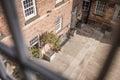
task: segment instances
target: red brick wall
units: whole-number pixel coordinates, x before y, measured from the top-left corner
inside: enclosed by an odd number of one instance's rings
[[[6,21],[3,15],[3,11],[0,6],[0,33],[1,31],[3,35],[7,36],[9,34],[9,30],[8,32]]]
[[[24,34],[25,38],[25,42],[26,40],[27,44],[30,44],[28,43],[35,35],[40,34],[46,31],[52,31],[56,33],[55,31],[56,31],[55,21],[60,17],[62,16],[63,18],[63,23],[62,28],[66,27],[69,23],[70,25],[71,17],[71,6],[72,8],[71,4],[73,4],[71,2],[69,3],[70,2],[63,4],[62,5],[57,7],[57,8],[52,9],[52,12],[47,15],[48,14],[44,14],[48,16],[45,16],[45,17],[41,19],[42,18],[39,18],[35,20],[35,24],[30,23],[32,24],[31,25],[29,24],[24,27],[29,27],[29,29],[26,29],[24,32],[25,36]],[[62,32],[58,35],[65,33],[65,31],[60,31]],[[67,33],[67,30],[66,31]]]
[[[29,41],[33,38],[38,34],[40,34],[46,31],[51,31],[55,32],[56,30],[55,22],[58,18],[62,16],[63,18],[63,23],[62,28],[63,28],[69,24],[70,24],[71,20],[72,3],[72,0],[68,1],[69,0],[64,0],[65,2],[59,6],[55,7],[55,0],[51,1],[52,0],[36,0],[37,14],[37,15],[41,16],[37,18],[33,21],[27,24],[24,23],[26,23],[24,17],[22,7],[21,1],[19,0],[20,1],[16,1],[16,4],[19,17],[20,21],[20,26],[21,24],[24,38],[24,40],[27,42],[25,43],[29,45]],[[9,37],[2,40],[2,41],[6,43],[6,41],[8,45],[11,45],[12,44]],[[66,32],[67,32],[68,29],[64,29],[66,30],[62,30],[58,35],[63,34]],[[5,31],[6,29],[6,24],[7,23],[3,24],[4,26]],[[49,13],[46,12],[49,10],[51,10],[51,12]],[[3,33],[5,33],[9,32],[7,31],[5,32]],[[3,15],[0,13],[1,16],[0,17]],[[1,23],[1,19],[0,21]]]
[[[97,0],[93,0],[90,12],[89,19],[91,19],[97,22],[103,22],[109,24],[113,24],[112,20],[115,10],[115,6],[113,5],[112,7],[110,6],[111,2],[109,1],[107,2],[104,10],[104,16],[100,17],[101,16],[97,16],[94,14],[96,5],[96,1],[99,1]],[[86,16],[85,12],[82,12],[82,0],[74,0],[73,4],[74,8],[76,5],[78,7],[77,12],[77,17],[81,16],[83,16],[78,19],[82,19],[82,17]],[[116,0],[115,2],[117,5],[120,1],[118,0]]]
[[[93,2],[92,5],[89,18],[90,19],[97,21],[100,21],[105,22],[109,24],[111,24],[111,22],[114,12],[114,7],[109,7],[109,6],[108,2],[105,7],[104,11],[103,15],[104,14],[103,16],[97,16],[94,14],[96,5],[96,2]]]

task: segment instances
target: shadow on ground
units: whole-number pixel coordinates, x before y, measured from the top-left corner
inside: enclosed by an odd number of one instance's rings
[[[97,40],[98,40],[103,43],[112,44],[113,39],[112,35],[113,37],[113,31],[112,30],[110,31],[105,31],[103,28],[104,26],[97,24],[99,25],[95,24],[97,25],[88,24],[84,24],[86,25],[82,25],[82,27],[76,28],[77,30],[76,34],[80,34],[79,35],[88,37],[93,38]]]

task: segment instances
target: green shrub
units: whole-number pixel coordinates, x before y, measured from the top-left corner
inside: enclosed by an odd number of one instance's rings
[[[29,50],[33,57],[37,58],[41,58],[42,57],[42,53],[38,48],[37,50],[36,46],[31,46],[33,47],[29,47]]]
[[[41,40],[40,40],[43,45],[45,45],[47,43],[53,44],[52,45],[51,49],[53,50],[57,49],[60,45],[60,41],[58,37],[56,37],[58,36],[51,32],[46,32],[41,36]]]

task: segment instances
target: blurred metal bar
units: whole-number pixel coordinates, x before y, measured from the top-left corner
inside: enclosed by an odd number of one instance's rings
[[[2,60],[1,55],[0,57],[0,78],[2,78],[4,80],[17,80],[15,78],[7,74],[5,66]]]
[[[26,53],[27,55],[27,49],[24,44],[23,37],[22,39],[22,34],[20,26],[18,17],[17,12],[15,5],[14,0],[1,0],[2,7],[7,21],[9,28],[11,34],[14,42],[15,48],[16,51],[18,56],[19,56],[19,60],[20,58],[22,62],[23,60],[23,64],[26,60],[26,55],[27,57]]]
[[[43,66],[38,64],[38,63],[33,62],[35,61],[29,60],[27,65],[25,66],[28,67],[28,65],[30,69],[36,72],[40,72],[38,73],[41,74],[45,79],[50,80],[68,80],[68,79],[61,76],[60,75],[49,70]]]
[[[64,78],[57,74],[51,71],[36,63],[30,60],[29,61],[26,54],[28,53],[27,49],[24,44],[20,27],[17,14],[14,2],[14,0],[1,0],[1,3],[6,17],[9,27],[11,33],[15,44],[15,48],[15,52],[14,55],[11,56],[14,56],[14,58],[16,53],[17,55],[17,57],[21,67],[25,69],[25,71],[28,70],[26,69],[30,69],[36,72],[38,72],[47,79],[52,80],[66,80],[66,78]],[[4,51],[8,49],[3,48],[2,47],[3,52],[8,52],[6,51]],[[13,52],[14,52],[14,51],[13,51],[9,48],[10,51]],[[26,80],[31,80],[27,78]],[[6,54],[9,54],[10,56],[9,52]],[[27,75],[30,73],[25,74]],[[24,72],[24,74],[25,73],[27,72]]]
[[[8,46],[3,43],[0,43],[0,49],[3,53],[9,57],[10,57],[17,61],[21,64],[28,68],[29,69],[35,72],[37,72],[42,76],[46,78],[44,79],[51,80],[67,80],[67,79],[54,72],[53,72],[41,65],[36,62],[33,61],[29,59],[27,59],[27,63],[24,64],[19,61],[17,57],[16,59],[17,55],[14,50],[13,48],[9,48]]]
[[[8,23],[10,32],[11,32],[14,43],[15,47],[16,45],[15,50],[16,52],[19,57],[16,57],[21,60],[21,61],[23,64],[26,60],[25,56],[26,57],[27,57],[26,53],[27,55],[27,49],[24,44],[21,31],[20,30],[20,26],[18,18],[16,9],[15,5],[14,0],[1,0],[2,7],[6,18],[7,22]],[[25,70],[23,70],[25,77],[26,80],[32,80],[30,78],[31,76],[28,77],[27,75],[30,73],[26,74]],[[25,69],[23,65],[21,65],[21,69]]]
[[[19,22],[15,6],[14,1],[15,0],[1,0],[1,3],[6,17],[7,23],[8,21],[9,28],[13,38],[15,45],[15,47],[14,48],[10,48],[4,44],[0,42],[0,49],[3,53],[17,61],[20,65],[21,69],[22,67],[25,75],[25,80],[31,80],[31,71],[35,72],[39,72],[39,74],[43,76],[45,79],[50,80],[67,80],[66,78],[62,77],[59,75],[49,70],[43,66],[29,59],[28,60],[27,53],[28,53],[27,49],[24,44],[24,41],[23,40],[21,31]],[[106,60],[102,70],[101,71],[99,77],[95,80],[104,80],[104,79],[107,74],[113,60],[116,54],[117,48],[119,47],[120,43],[120,36],[119,38],[120,33],[120,29],[118,29],[117,33],[118,33],[116,38],[115,42],[112,47],[108,56]],[[13,78],[7,74],[7,73],[3,64],[1,60],[0,61],[0,76],[2,79],[9,80],[14,80],[14,78]]]
[[[10,58],[14,58],[12,59],[18,60],[17,55],[15,52],[14,48],[11,48],[4,44],[5,43],[0,42],[0,49],[1,53],[0,54],[2,54],[8,56]]]
[[[113,32],[115,32],[113,39],[114,37],[114,39],[111,50],[110,51],[108,56],[107,57],[102,69],[101,70],[99,75],[97,79],[95,80],[104,80],[108,73],[112,62],[114,59],[116,55],[117,57],[117,50],[120,45],[120,26],[117,26],[117,29]]]

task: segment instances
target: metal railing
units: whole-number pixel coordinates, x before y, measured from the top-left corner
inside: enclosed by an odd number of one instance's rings
[[[25,47],[24,42],[22,37],[22,33],[20,27],[19,20],[17,14],[16,8],[15,5],[14,0],[0,0],[1,5],[5,15],[9,28],[10,31],[13,39],[14,43],[15,46],[13,47],[9,47],[3,43],[1,41],[0,44],[0,51],[1,51],[0,53],[5,55],[16,61],[20,66],[21,69],[24,74],[24,80],[32,80],[32,75],[36,74],[36,72],[40,74],[39,75],[43,76],[46,80],[67,80],[67,78],[65,78],[54,72],[46,68],[40,64],[29,59],[27,55],[28,52],[26,46]],[[113,60],[116,54],[116,51],[120,44],[120,39],[119,35],[120,33],[120,29],[116,29],[119,30],[115,32],[117,33],[116,36],[115,41],[106,60],[102,70],[101,71],[97,79],[95,80],[104,80],[105,77],[108,72],[109,69],[111,65],[111,63]],[[0,76],[2,80],[14,80],[16,79],[12,76],[8,75],[8,73],[7,73],[4,65],[2,60],[1,59],[0,57]]]

